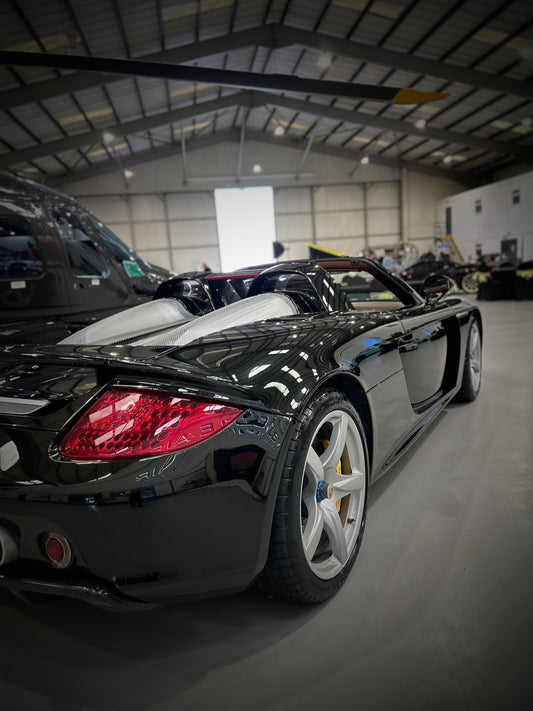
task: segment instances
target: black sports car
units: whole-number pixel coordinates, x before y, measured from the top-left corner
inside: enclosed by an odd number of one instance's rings
[[[429,277],[423,298],[401,280],[367,259],[333,259],[292,262],[229,274],[189,274],[164,283],[155,300],[91,325],[53,346],[8,346],[0,354],[0,584],[25,597],[46,593],[75,596],[104,607],[135,606],[239,590],[256,580],[269,592],[296,602],[320,602],[334,594],[348,575],[359,549],[364,529],[368,486],[384,473],[454,397],[468,401],[477,397],[481,379],[481,320],[478,308],[458,295],[447,295],[451,282],[444,276]]]
[[[420,293],[423,289],[423,282],[428,276],[436,274],[441,275],[445,275],[454,281],[458,288],[470,295],[477,294],[479,287],[479,282],[476,274],[477,274],[479,267],[473,264],[464,264],[456,262],[450,260],[446,261],[434,259],[422,259],[403,270],[400,274],[401,277],[415,288]]]

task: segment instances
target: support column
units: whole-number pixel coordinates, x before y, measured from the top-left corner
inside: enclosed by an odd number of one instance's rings
[[[311,219],[312,239],[312,243],[316,245],[316,224],[315,201],[314,197],[315,191],[315,186],[309,186],[310,194]]]
[[[245,113],[243,117],[243,122],[241,128],[240,134],[239,149],[237,166],[236,175],[236,180],[237,184],[240,184],[241,180],[242,167],[244,151],[245,136],[246,128],[246,124],[247,114]]]
[[[183,128],[183,124],[181,124],[180,143],[181,147],[182,167],[182,181],[184,186],[188,184],[187,171],[187,158],[186,149],[185,136]]]
[[[123,194],[119,197],[125,202],[128,219],[128,224],[130,229],[132,248],[136,252],[139,248],[136,242],[135,233],[135,228],[134,224],[132,207],[131,202],[131,196],[128,194]]]
[[[361,184],[361,188],[363,193],[363,207],[364,229],[364,240],[365,252],[368,252],[369,248],[368,220],[368,205],[367,194],[369,186],[367,182]]]
[[[409,242],[409,230],[408,207],[408,196],[407,173],[407,168],[401,168],[400,187],[400,236],[402,242]]]
[[[169,215],[167,199],[167,195],[168,194],[164,193],[158,196],[161,200],[163,207],[165,226],[166,230],[167,244],[170,264],[173,271],[180,271],[176,268],[172,246],[170,228],[169,219]]]

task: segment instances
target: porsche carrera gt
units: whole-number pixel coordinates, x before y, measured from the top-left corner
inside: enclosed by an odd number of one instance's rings
[[[105,608],[138,607],[241,590],[256,581],[269,593],[295,602],[318,603],[334,596],[352,569],[364,533],[368,488],[408,449],[453,398],[472,402],[480,391],[482,326],[479,308],[460,295],[450,293],[451,281],[443,275],[426,279],[423,296],[375,263],[358,257],[285,262],[226,274],[186,274],[161,284],[155,299],[95,323],[52,345],[8,345],[0,354],[0,584],[26,599],[45,594],[77,597]]]

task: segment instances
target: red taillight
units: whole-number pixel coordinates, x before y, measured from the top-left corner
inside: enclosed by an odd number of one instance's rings
[[[63,458],[78,460],[101,460],[135,458],[173,453],[199,443],[209,438],[237,419],[242,413],[241,409],[217,403],[198,400],[178,395],[148,391],[110,389],[87,411],[66,436],[59,447]]]
[[[44,537],[43,543],[44,551],[49,560],[55,568],[63,569],[69,566],[72,560],[72,554],[70,545],[64,537],[56,533],[47,533]]]

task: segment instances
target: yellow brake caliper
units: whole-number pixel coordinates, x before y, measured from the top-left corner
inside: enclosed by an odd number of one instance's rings
[[[336,472],[340,475],[342,475],[342,459],[340,459],[338,463],[336,468]],[[322,446],[323,444],[324,451],[329,447],[330,441],[328,440],[321,440]],[[340,512],[341,504],[341,500],[340,500],[336,502],[337,511]]]

